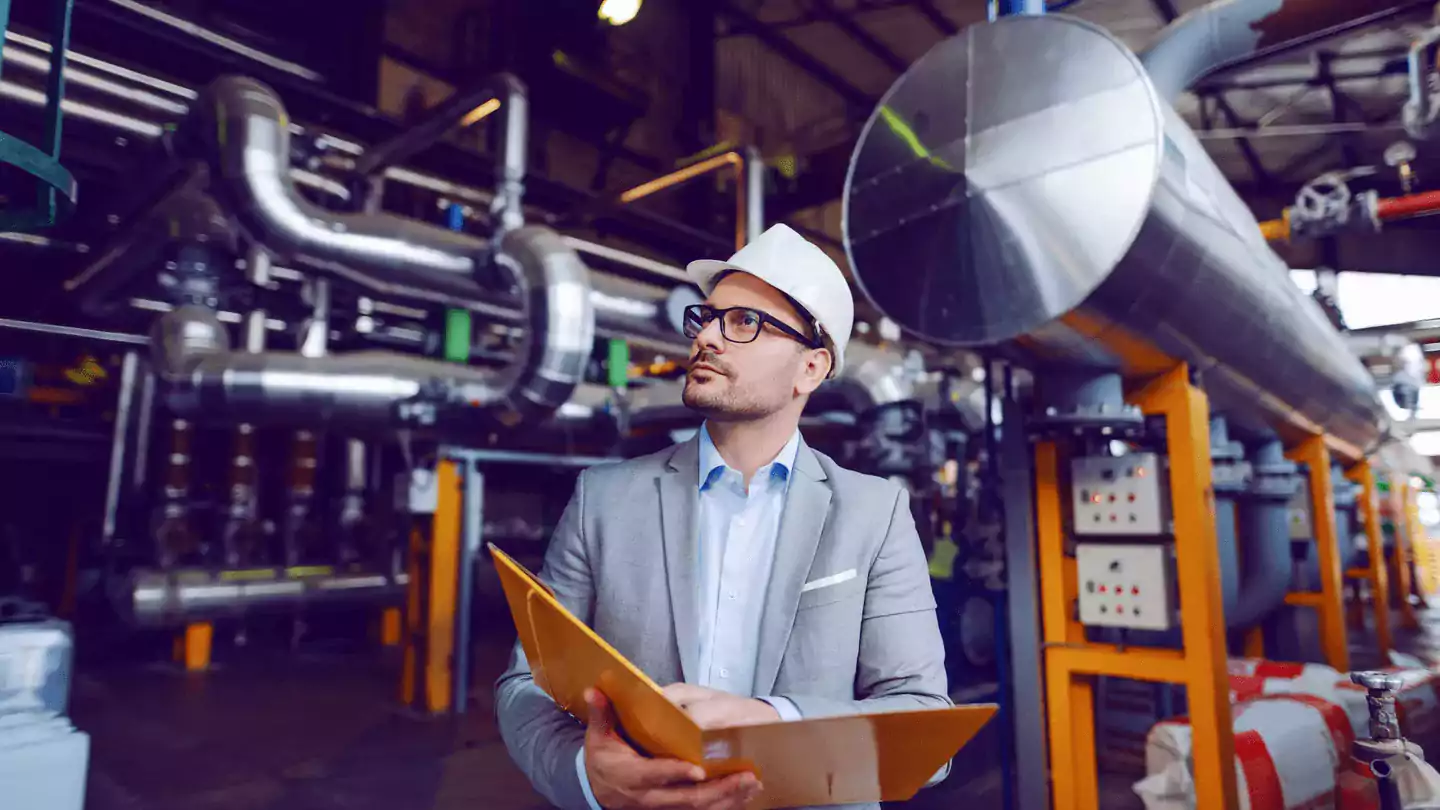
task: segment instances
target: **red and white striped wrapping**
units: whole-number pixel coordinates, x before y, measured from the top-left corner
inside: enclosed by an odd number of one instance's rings
[[[1355,736],[1368,734],[1368,712],[1363,689],[1329,666],[1234,659],[1229,664],[1234,721],[1237,779],[1242,807],[1248,810],[1284,810],[1332,808],[1339,810],[1375,810],[1375,792],[1368,768],[1355,764],[1349,753]],[[1152,728],[1147,743],[1147,774],[1134,788],[1149,810],[1193,810],[1195,806],[1191,734],[1187,720],[1163,721]],[[1440,678],[1425,670],[1391,668],[1404,681],[1397,703],[1404,733],[1418,739],[1440,727]],[[1413,796],[1426,795],[1419,787],[1406,792]]]
[[[1236,768],[1241,810],[1325,810],[1336,808],[1337,776],[1348,755],[1353,733],[1349,719],[1340,707],[1311,695],[1262,695],[1234,705]],[[1147,777],[1133,786],[1148,810],[1194,810],[1196,803],[1192,773],[1192,738],[1188,721],[1164,721],[1154,726],[1147,741]]]

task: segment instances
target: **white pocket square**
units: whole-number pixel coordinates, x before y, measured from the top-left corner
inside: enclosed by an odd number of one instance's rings
[[[805,584],[802,588],[801,592],[802,594],[807,592],[848,582],[856,577],[857,573],[855,569],[851,569],[829,576],[814,580]]]

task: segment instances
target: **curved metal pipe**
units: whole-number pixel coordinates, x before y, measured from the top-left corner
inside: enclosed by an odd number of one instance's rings
[[[1283,446],[1278,440],[1259,445],[1254,454],[1254,481],[1239,511],[1244,529],[1239,539],[1242,565],[1239,589],[1232,610],[1227,605],[1226,624],[1228,630],[1244,630],[1253,627],[1283,605],[1289,589],[1293,562],[1290,552],[1288,503],[1301,484],[1295,465],[1285,459]]]
[[[157,370],[172,384],[168,404],[179,414],[295,424],[323,421],[354,428],[395,427],[462,429],[497,422],[509,427],[545,416],[563,404],[582,378],[594,339],[594,317],[587,270],[578,257],[548,227],[528,226],[505,235],[496,259],[522,291],[528,325],[515,359],[504,369],[493,371],[390,352],[367,352],[311,357],[285,352],[254,354],[231,351],[227,331],[214,312],[199,306],[182,306],[159,318],[151,335]]]
[[[403,284],[429,287],[434,276],[471,276],[481,265],[490,246],[487,241],[415,220],[382,213],[340,213],[318,208],[295,192],[289,173],[289,117],[273,89],[246,77],[225,76],[207,86],[192,109],[193,125],[186,127],[188,137],[199,144],[200,157],[210,161],[215,190],[253,240],[262,244],[278,257],[291,259],[317,270],[345,274],[346,267]]]
[[[1218,0],[1184,15],[1169,24],[1140,57],[1161,98],[1171,102],[1205,76],[1223,68],[1234,67],[1258,55],[1315,40],[1367,25],[1426,4],[1415,0],[1371,0],[1365,3],[1354,0]]]

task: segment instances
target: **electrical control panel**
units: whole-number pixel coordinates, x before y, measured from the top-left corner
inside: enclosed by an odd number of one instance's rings
[[[1082,543],[1077,545],[1076,554],[1079,591],[1079,620],[1083,625],[1150,630],[1169,630],[1174,623],[1172,554],[1169,545],[1132,545],[1101,543]]]
[[[1152,453],[1135,453],[1117,457],[1101,456],[1074,458],[1071,463],[1074,525],[1075,535],[1157,536],[1171,532],[1167,476],[1159,455]]]

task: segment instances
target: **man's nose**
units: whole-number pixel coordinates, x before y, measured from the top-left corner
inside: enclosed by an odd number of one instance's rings
[[[723,353],[725,341],[722,332],[719,318],[716,318],[704,326],[694,340],[696,350],[707,349],[717,353]]]

